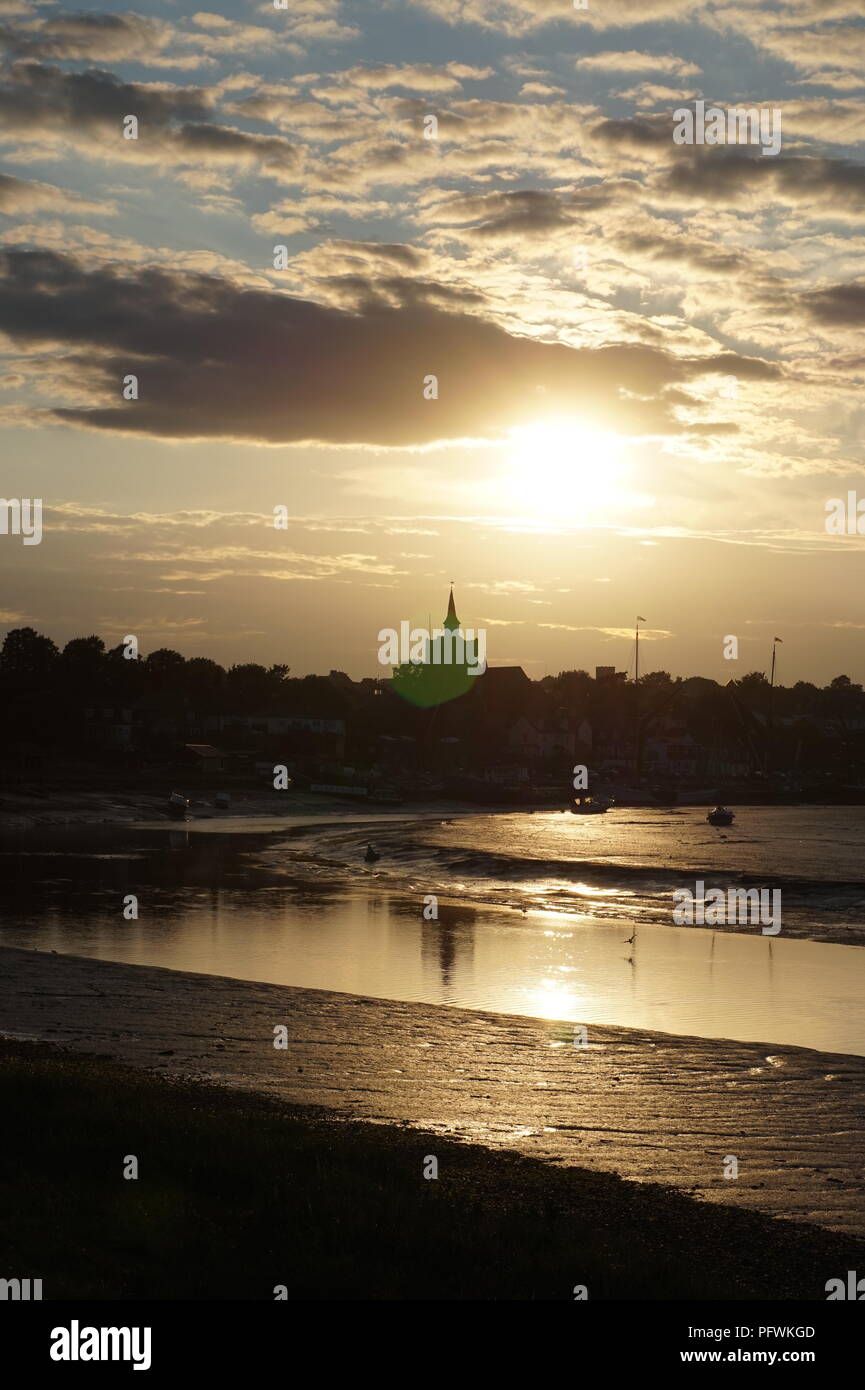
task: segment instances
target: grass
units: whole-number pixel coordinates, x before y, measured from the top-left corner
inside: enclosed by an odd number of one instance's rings
[[[286,1285],[289,1299],[573,1299],[573,1285],[586,1284],[590,1299],[825,1299],[825,1280],[865,1266],[865,1243],[813,1228],[698,1202],[673,1191],[452,1142],[403,1127],[339,1122],[321,1112],[149,1073],[47,1045],[0,1041],[0,1096],[4,1138],[0,1153],[0,1277],[42,1277],[45,1299],[273,1299],[275,1285]],[[439,1179],[424,1180],[423,1159],[430,1153],[439,1159]],[[122,1178],[126,1155],[139,1158],[139,1180]]]

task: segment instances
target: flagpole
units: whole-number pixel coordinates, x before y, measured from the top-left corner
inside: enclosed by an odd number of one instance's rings
[[[635,775],[639,781],[642,770],[642,752],[639,710],[639,623],[646,621],[644,617],[637,615],[635,625],[635,705],[634,709],[635,729]]]
[[[770,771],[772,747],[773,723],[773,701],[774,681],[776,665],[776,647],[782,640],[774,636],[773,641],[770,680],[770,690],[768,708],[767,726],[766,773]]]

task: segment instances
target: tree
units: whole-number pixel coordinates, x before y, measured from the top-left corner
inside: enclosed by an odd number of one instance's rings
[[[52,640],[38,633],[30,627],[9,630],[0,650],[0,674],[11,679],[17,684],[28,684],[39,685],[51,674],[59,655],[57,647]]]
[[[145,672],[148,684],[158,690],[175,690],[182,686],[186,662],[181,654],[171,649],[162,648],[150,653],[145,660]]]
[[[253,713],[269,704],[272,695],[273,681],[265,666],[254,663],[244,663],[230,667],[227,673],[226,684],[226,693],[234,708],[240,712]]]
[[[60,660],[63,677],[70,679],[76,684],[91,683],[98,679],[104,669],[105,647],[103,640],[97,634],[86,637],[71,639],[63,649]]]
[[[183,682],[185,692],[193,702],[200,700],[211,701],[219,697],[226,684],[226,673],[223,667],[214,661],[204,657],[195,657],[185,663]]]

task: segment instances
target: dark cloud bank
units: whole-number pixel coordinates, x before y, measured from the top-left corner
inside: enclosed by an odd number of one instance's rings
[[[0,327],[17,345],[60,348],[66,381],[71,366],[80,376],[83,407],[51,411],[51,418],[93,428],[172,438],[221,438],[276,443],[315,441],[403,447],[462,437],[497,438],[511,426],[545,415],[579,409],[583,418],[626,433],[680,432],[688,428],[673,419],[673,406],[689,400],[683,388],[704,373],[717,372],[771,382],[782,375],[775,365],[729,353],[704,358],[676,357],[650,346],[625,344],[583,350],[515,335],[480,317],[413,300],[399,307],[372,300],[356,313],[230,282],[226,279],[159,268],[88,267],[71,257],[51,252],[11,250],[0,254]],[[120,383],[128,372],[140,377],[140,400],[123,402]],[[439,399],[424,400],[423,383],[430,374],[438,378]]]

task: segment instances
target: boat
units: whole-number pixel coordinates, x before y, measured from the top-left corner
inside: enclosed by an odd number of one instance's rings
[[[714,826],[728,826],[732,824],[735,818],[734,813],[726,807],[718,806],[709,811],[706,818],[709,823]]]
[[[169,796],[167,806],[168,814],[175,819],[185,819],[189,810],[190,804],[189,800],[181,792],[173,791]]]
[[[381,856],[373,847],[371,844],[368,844],[364,858],[366,863],[372,863],[378,861]]]
[[[586,815],[603,814],[608,810],[608,802],[602,798],[594,798],[591,796],[578,796],[574,799],[574,803],[570,808],[573,813]]]
[[[215,806],[220,809],[228,809],[230,806],[230,794],[224,791],[216,792],[215,799]]]

